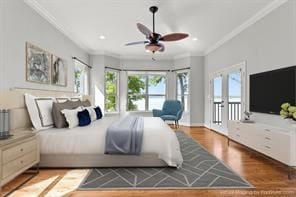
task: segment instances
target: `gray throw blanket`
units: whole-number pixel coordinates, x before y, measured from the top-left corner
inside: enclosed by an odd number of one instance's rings
[[[126,117],[114,122],[108,127],[106,135],[105,152],[105,154],[120,154],[137,155],[141,153],[142,146],[143,132],[143,128],[144,122],[143,117],[130,116],[126,116]]]

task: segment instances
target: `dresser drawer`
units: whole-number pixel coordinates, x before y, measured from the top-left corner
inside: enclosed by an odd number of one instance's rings
[[[31,140],[21,143],[13,147],[3,150],[2,155],[2,163],[5,164],[15,159],[20,157],[25,154],[37,149],[37,142],[36,138],[32,138]]]
[[[33,163],[38,161],[37,151],[33,151],[26,154],[21,157],[3,165],[2,170],[2,179],[4,179],[9,176],[14,175],[12,174],[16,173],[24,168],[26,168]]]

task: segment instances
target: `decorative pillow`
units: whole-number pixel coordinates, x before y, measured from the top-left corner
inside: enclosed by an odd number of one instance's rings
[[[33,127],[37,130],[44,130],[53,127],[53,122],[51,116],[52,104],[54,100],[53,98],[39,98],[30,94],[25,94],[25,101],[27,108]]]
[[[91,102],[88,100],[84,100],[86,101],[82,101],[82,106],[85,107],[90,107],[91,106]]]
[[[84,107],[84,110],[85,108],[88,112],[91,119],[91,121],[93,121],[97,120],[97,116],[93,106],[89,107]]]
[[[78,112],[77,117],[78,115],[79,125],[80,126],[86,126],[90,124],[91,122],[91,118],[88,110],[87,109],[83,109],[85,110]]]
[[[53,127],[52,109],[53,102],[54,102],[53,98],[35,98],[35,101],[38,111],[41,122],[42,127]]]
[[[83,106],[82,102],[79,100],[77,101],[71,101],[72,106],[75,108]]]
[[[55,103],[54,101],[52,108],[52,112],[53,120],[55,127],[60,128],[64,128],[68,126],[65,116],[61,113],[62,110],[67,109],[75,109],[72,104],[72,101],[68,100],[66,102],[62,103]]]
[[[79,120],[77,114],[83,110],[82,107],[79,107],[75,109],[65,109],[61,111],[62,115],[63,113],[65,117],[68,124],[68,127],[71,129],[79,125]]]
[[[95,107],[94,109],[96,113],[96,117],[97,119],[101,119],[103,115],[102,116],[102,112],[99,106]]]

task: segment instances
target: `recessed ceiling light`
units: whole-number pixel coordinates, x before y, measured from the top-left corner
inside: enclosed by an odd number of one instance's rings
[[[107,38],[103,35],[101,35],[98,37],[102,40],[106,39]]]
[[[148,53],[151,51],[149,50],[144,50]]]
[[[198,41],[199,40],[195,37],[191,39],[194,41]]]

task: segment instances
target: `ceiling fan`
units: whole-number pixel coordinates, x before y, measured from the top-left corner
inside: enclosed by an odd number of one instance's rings
[[[158,7],[154,6],[153,6],[148,9],[152,12],[153,16],[153,31],[152,31],[144,25],[140,23],[137,23],[137,27],[140,32],[144,34],[147,40],[143,41],[139,41],[135,42],[127,43],[126,46],[141,44],[143,44],[145,45],[145,49],[150,51],[153,53],[157,52],[155,51],[163,52],[165,49],[165,47],[163,43],[160,42],[164,42],[175,41],[181,40],[189,36],[188,34],[184,33],[174,33],[168,34],[163,36],[155,32],[155,14],[158,10]]]

